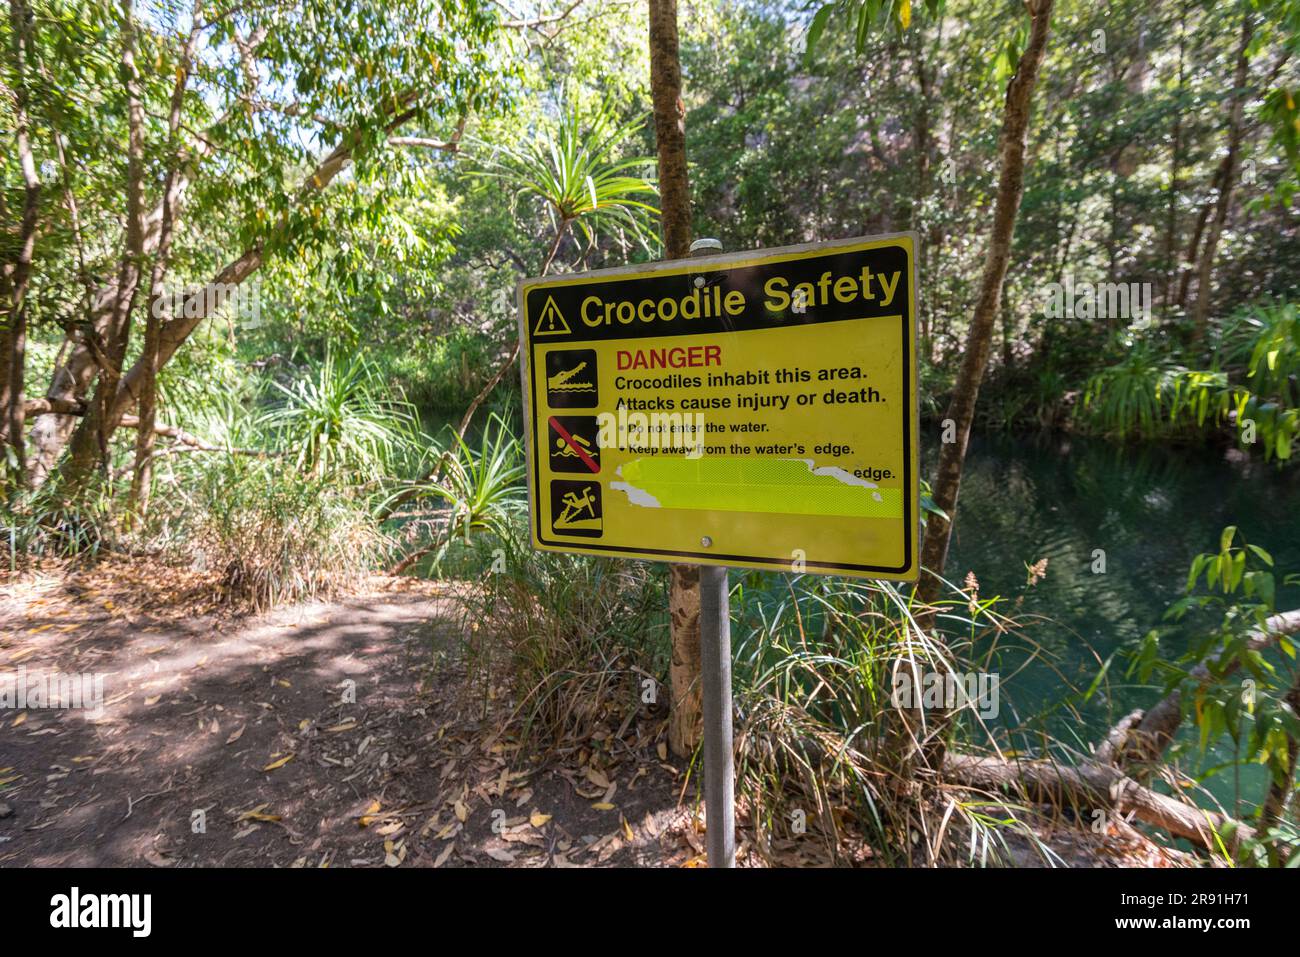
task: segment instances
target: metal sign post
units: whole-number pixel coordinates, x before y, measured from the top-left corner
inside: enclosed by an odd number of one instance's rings
[[[704,777],[706,808],[706,840],[708,863],[712,868],[729,868],[735,866],[733,734],[729,590],[728,569],[724,566],[706,566],[701,568],[700,585],[700,618],[703,712]]]
[[[726,566],[702,566],[700,578],[700,618],[705,803],[706,807],[706,844],[708,864],[713,868],[730,868],[735,866],[734,770],[729,588],[729,574]],[[701,239],[691,243],[691,256],[722,251],[722,244],[717,239]]]

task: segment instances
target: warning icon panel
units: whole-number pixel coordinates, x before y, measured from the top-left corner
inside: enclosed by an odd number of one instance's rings
[[[549,335],[566,335],[571,331],[563,315],[556,304],[553,297],[548,296],[546,303],[541,312],[534,328],[534,335],[540,336]]]
[[[546,355],[545,362],[547,401],[551,408],[595,408],[598,402],[596,350],[592,349],[553,350]]]
[[[552,480],[550,484],[551,522],[554,534],[567,536],[600,537],[603,532],[603,523],[601,503],[601,485],[595,481]]]

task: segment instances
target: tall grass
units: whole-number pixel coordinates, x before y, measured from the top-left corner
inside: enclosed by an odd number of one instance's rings
[[[494,682],[506,682],[514,694],[504,724],[515,729],[530,746],[543,754],[577,742],[587,742],[602,722],[618,727],[633,719],[642,707],[643,679],[658,680],[667,670],[666,586],[662,566],[545,552],[532,553],[525,524],[518,522],[503,538],[480,541],[474,556],[460,556],[467,569],[477,569],[480,583],[460,596],[472,686],[485,696]]]
[[[0,546],[4,551],[3,568],[15,572],[33,558],[75,559],[92,560],[102,552],[117,547],[118,531],[114,520],[112,487],[101,479],[88,484],[76,501],[69,501],[52,482],[36,490],[18,490],[5,497],[0,505]]]
[[[281,460],[225,456],[204,461],[189,474],[190,481],[165,497],[168,507],[158,509],[150,518],[149,533],[168,556],[217,573],[220,597],[231,603],[262,609],[282,603],[335,596],[352,588],[382,564],[389,548],[369,510],[345,485],[306,474]]]
[[[1007,801],[985,803],[941,788],[924,794],[898,778],[886,746],[896,714],[891,695],[899,668],[915,673],[957,674],[988,669],[990,662],[973,658],[976,638],[1011,633],[1015,624],[996,611],[996,602],[954,589],[954,599],[936,608],[949,639],[937,642],[917,624],[919,611],[905,591],[887,582],[745,573],[735,591],[736,605],[745,611],[732,630],[737,636],[735,674],[738,721],[738,791],[748,805],[761,851],[770,852],[772,843],[793,843],[802,828],[821,841],[832,859],[852,846],[851,835],[865,836],[875,859],[893,862],[1000,864],[1011,859],[1008,831],[1049,860],[1050,855]],[[949,743],[975,751],[999,750],[998,738],[969,701],[949,717]]]
[[[737,795],[760,854],[779,861],[782,848],[795,844],[797,820],[822,847],[825,858],[840,860],[856,846],[877,860],[991,864],[1012,859],[1011,838],[1052,860],[1016,807],[1004,797],[986,801],[942,788],[925,796],[898,785],[884,752],[894,668],[958,672],[990,667],[988,660],[971,661],[975,639],[1007,633],[1013,626],[990,601],[960,592],[940,609],[941,621],[958,639],[945,645],[925,637],[906,592],[886,583],[737,571],[734,575],[735,697],[737,712]],[[501,724],[531,751],[548,752],[592,745],[593,735],[633,729],[638,740],[648,733],[666,741],[669,649],[664,566],[530,551],[526,528],[515,526],[511,534],[454,555],[447,568],[475,582],[460,597],[471,678],[485,710],[503,703],[490,689],[509,688]],[[995,729],[986,727],[970,707],[954,716],[949,734],[967,750],[1000,750]],[[655,706],[647,706],[646,688],[654,688]]]

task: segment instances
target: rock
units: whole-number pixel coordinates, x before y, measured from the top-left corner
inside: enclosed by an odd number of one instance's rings
[[[0,819],[4,819],[12,816],[14,812],[12,806],[6,802],[0,801]]]

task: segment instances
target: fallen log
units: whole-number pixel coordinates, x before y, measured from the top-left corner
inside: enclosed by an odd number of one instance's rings
[[[1234,855],[1241,843],[1254,835],[1253,829],[1220,813],[1205,810],[1151,790],[1126,775],[1118,768],[1093,763],[1076,766],[1067,766],[1045,759],[1015,760],[950,753],[945,758],[943,773],[946,778],[963,786],[999,794],[1014,793],[1031,802],[1073,808],[1086,813],[1098,810],[1123,816],[1131,813],[1139,820],[1196,843],[1213,853],[1225,849]]]
[[[1118,755],[1132,729],[1144,716],[1145,712],[1140,708],[1132,711],[1127,715],[1110,730],[1103,741],[1097,748],[1094,755],[1094,759],[1098,764],[1118,766]]]
[[[1073,810],[1084,825],[1091,823],[1092,813],[1099,810],[1115,817],[1132,816],[1175,837],[1184,838],[1213,853],[1227,852],[1235,857],[1242,843],[1256,835],[1254,829],[1235,819],[1156,792],[1126,775],[1121,769],[1093,761],[1072,767],[1046,758],[1009,759],[947,751],[941,773],[947,783],[991,796],[994,801],[1005,802],[1010,795],[1015,800]],[[803,735],[783,747],[767,742],[764,753],[783,773],[800,774],[813,767],[830,765],[844,759],[850,749]],[[882,739],[857,738],[851,750],[871,764],[866,754],[881,747]],[[754,737],[742,731],[739,746],[755,746]]]

